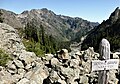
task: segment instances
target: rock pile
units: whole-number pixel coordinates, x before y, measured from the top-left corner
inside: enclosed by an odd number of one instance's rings
[[[57,55],[48,54],[47,53],[45,57],[38,58],[33,52],[29,52],[25,50],[25,48],[20,39],[14,28],[11,27],[5,24],[1,24],[0,22],[0,31],[1,29],[0,38],[0,48],[3,49],[7,52],[12,56],[15,58],[13,60],[8,62],[5,67],[0,66],[0,84],[97,84],[98,80],[98,72],[92,72],[91,69],[91,61],[99,58],[99,54],[94,52],[93,48],[91,47],[88,49],[84,51],[70,52],[69,54],[67,49],[63,49],[55,54]],[[109,80],[112,84],[116,84],[117,81],[118,83],[118,79],[116,77],[115,73],[119,73],[115,70],[109,73],[112,74]]]
[[[7,53],[12,54],[15,56],[17,55],[18,57],[20,52],[21,54],[21,50],[25,50],[25,48],[20,38],[19,37],[19,36],[13,27],[10,26],[6,24],[2,23],[0,23],[0,48],[6,51]]]

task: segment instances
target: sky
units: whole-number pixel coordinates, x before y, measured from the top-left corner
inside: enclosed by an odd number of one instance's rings
[[[120,0],[0,0],[0,8],[15,12],[15,13],[19,14],[23,12],[24,10],[39,9],[46,8],[54,12],[55,14],[60,15],[64,15],[74,17],[79,17],[92,22],[97,22],[101,23],[103,20],[107,20],[112,12],[117,8],[115,7],[119,7],[120,9]]]

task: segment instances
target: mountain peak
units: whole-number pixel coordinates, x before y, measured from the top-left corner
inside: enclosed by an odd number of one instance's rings
[[[46,8],[43,8],[40,10],[45,11],[50,11]]]
[[[109,19],[113,22],[117,21],[118,18],[119,20],[120,16],[120,10],[118,6],[112,14],[111,14]]]

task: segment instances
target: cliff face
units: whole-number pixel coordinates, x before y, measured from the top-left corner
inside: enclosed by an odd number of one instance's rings
[[[96,49],[94,50],[98,50],[100,40],[103,38],[109,39],[107,40],[110,42],[111,46],[111,51],[113,51],[119,49],[120,45],[119,41],[120,42],[119,36],[120,38],[120,32],[119,34],[120,30],[120,9],[118,8],[116,8],[114,12],[110,15],[109,20],[108,18],[105,22],[104,20],[100,25],[99,24],[97,28],[93,29],[90,33],[91,34],[88,34],[82,45],[82,49],[85,49],[89,47],[90,46],[92,46]]]

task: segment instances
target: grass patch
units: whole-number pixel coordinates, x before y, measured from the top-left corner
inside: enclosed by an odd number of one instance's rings
[[[13,59],[6,53],[1,49],[0,50],[0,66],[5,66],[8,61]]]

